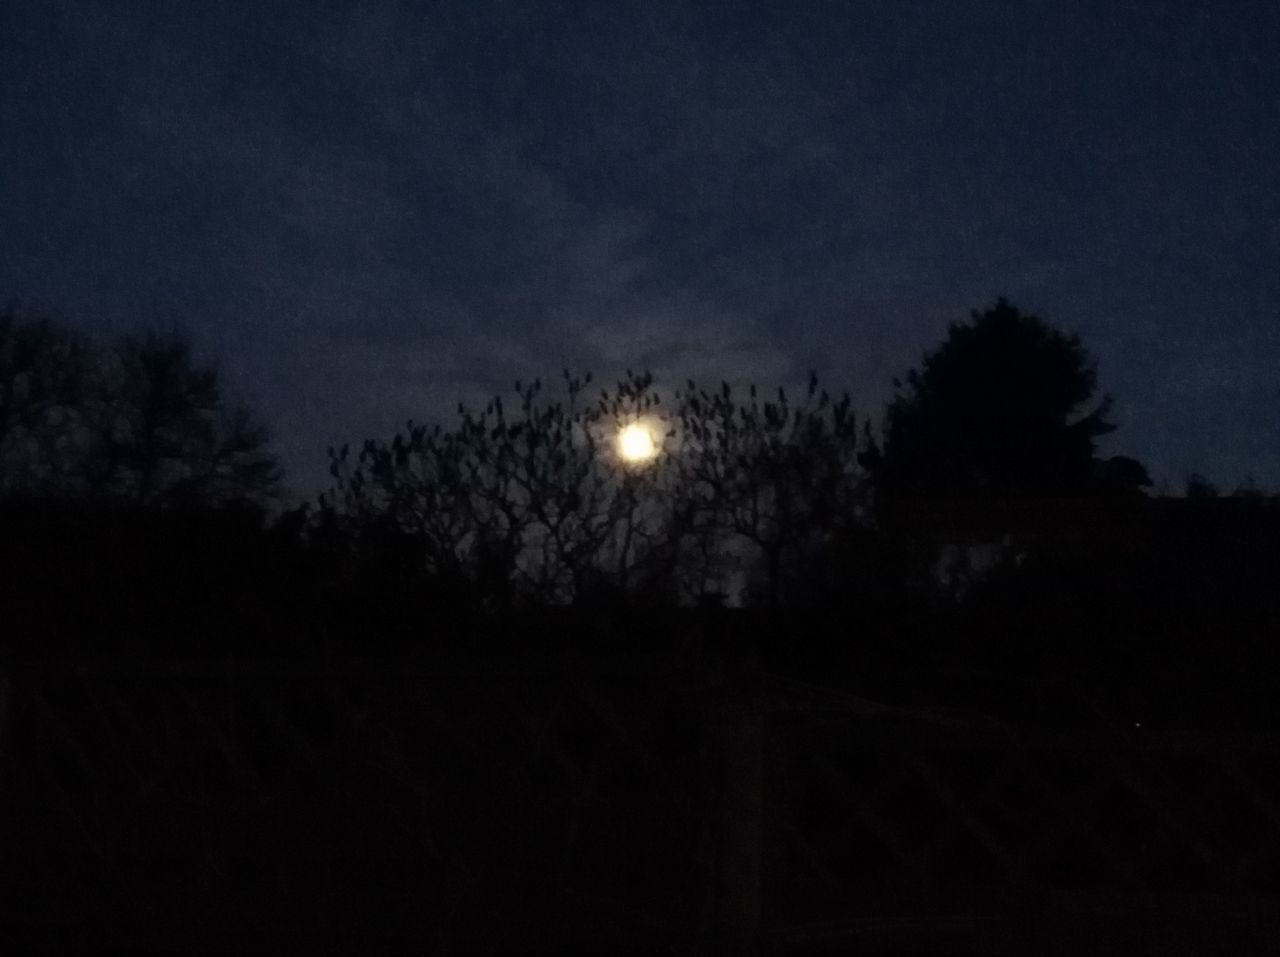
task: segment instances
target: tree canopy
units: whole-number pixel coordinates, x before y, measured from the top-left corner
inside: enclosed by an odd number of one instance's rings
[[[872,447],[864,458],[878,490],[896,496],[1060,495],[1098,488],[1101,481],[1148,485],[1145,471],[1130,460],[1117,460],[1106,467],[1096,457],[1098,439],[1116,428],[1107,418],[1112,403],[1109,395],[1092,405],[1096,384],[1095,366],[1078,335],[1062,334],[1037,316],[1024,314],[1001,297],[991,309],[972,312],[970,324],[953,323],[944,344],[925,355],[919,369],[908,372],[905,383],[895,379],[896,394],[887,410],[882,449]]]
[[[0,316],[0,491],[10,494],[67,495],[126,501],[146,505],[264,502],[277,492],[282,472],[267,446],[268,432],[246,408],[228,405],[216,371],[195,362],[189,341],[179,335],[130,335],[102,344],[48,317],[9,306]]]

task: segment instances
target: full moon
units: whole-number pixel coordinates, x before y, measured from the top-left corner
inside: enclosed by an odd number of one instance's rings
[[[642,464],[650,461],[656,457],[658,450],[649,426],[641,422],[637,422],[628,425],[619,432],[617,442],[619,454],[624,461],[635,464]]]

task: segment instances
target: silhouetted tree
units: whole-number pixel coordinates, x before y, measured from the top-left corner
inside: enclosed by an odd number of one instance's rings
[[[782,603],[809,571],[819,552],[846,530],[862,521],[863,477],[857,462],[858,434],[848,394],[834,401],[811,373],[803,403],[793,405],[780,387],[776,402],[761,402],[753,384],[745,403],[737,402],[728,383],[712,394],[689,382],[687,392],[677,393],[676,418],[682,446],[675,457],[673,495],[680,533],[698,544],[701,561],[712,562],[737,540],[747,545],[752,566],[757,570],[751,600],[770,605]]]
[[[925,356],[920,369],[908,372],[905,384],[895,379],[896,394],[887,411],[883,451],[871,450],[866,459],[877,488],[889,493],[933,494],[1057,492],[1094,487],[1096,440],[1116,428],[1105,418],[1112,404],[1109,395],[1091,409],[1084,409],[1095,391],[1096,370],[1078,336],[1066,336],[1001,299],[991,309],[972,313],[972,324],[952,323],[946,342]]]
[[[1187,476],[1185,484],[1185,497],[1189,499],[1212,499],[1218,497],[1219,492],[1215,485],[1198,473],[1193,473]]]
[[[0,316],[0,491],[44,491],[62,483],[68,465],[64,444],[84,395],[87,364],[85,344],[49,318],[24,315],[12,304]]]
[[[265,504],[278,490],[282,470],[267,448],[268,432],[245,408],[227,406],[216,371],[194,363],[189,343],[179,336],[127,336],[109,345],[98,345],[45,317],[24,315],[12,306],[0,319],[0,463],[3,467],[3,490],[10,493],[80,495],[152,505],[209,504],[238,501]]]
[[[103,356],[95,378],[96,400],[85,412],[84,474],[92,493],[128,498],[143,504],[253,500],[271,496],[277,489],[281,473],[275,458],[266,449],[268,432],[244,407],[225,408],[216,371],[194,365],[188,341],[149,334],[142,337],[126,337]]]
[[[971,313],[971,324],[952,323],[947,339],[902,381],[893,380],[897,391],[886,412],[882,449],[872,441],[862,460],[871,474],[881,524],[912,539],[918,575],[948,577],[957,595],[992,562],[1007,558],[1012,539],[1068,538],[1112,518],[1109,512],[1133,506],[1150,480],[1141,464],[1127,457],[1097,458],[1097,439],[1115,429],[1107,418],[1110,396],[1091,406],[1097,380],[1094,365],[1077,335],[1065,335],[1000,298],[992,309]]]
[[[576,379],[565,372],[566,399],[558,403],[541,399],[541,381],[517,386],[514,415],[498,396],[479,414],[459,406],[460,425],[451,430],[413,425],[387,443],[368,441],[353,464],[348,448],[330,451],[336,488],[322,500],[322,511],[341,518],[368,549],[375,546],[371,531],[389,522],[420,542],[424,576],[455,576],[470,581],[484,599],[505,606],[519,598],[556,604],[644,598],[664,604],[693,602],[734,589],[734,575],[757,570],[756,601],[780,603],[804,566],[841,528],[859,520],[861,472],[856,463],[857,433],[847,396],[836,402],[811,379],[804,403],[792,406],[780,389],[778,402],[759,402],[753,386],[746,404],[737,404],[727,383],[714,395],[689,383],[667,418],[657,414],[661,400],[648,373],[628,376],[594,401],[584,395],[591,376]],[[623,425],[645,422],[655,441],[655,457],[646,464],[628,464],[618,456],[614,441]]]
[[[603,389],[599,401],[588,400],[585,390],[592,377],[577,378],[565,371],[566,399],[552,402],[543,398],[541,380],[517,384],[514,410],[497,397],[478,413],[459,405],[460,425],[449,431],[413,424],[388,443],[368,439],[353,464],[347,447],[330,451],[335,489],[321,499],[321,512],[340,517],[369,546],[368,530],[388,523],[419,542],[424,576],[464,578],[478,588],[484,601],[507,605],[517,600],[558,604],[582,599],[586,590],[606,578],[625,588],[644,563],[645,545],[653,534],[655,480],[661,467],[628,468],[613,451],[613,440],[621,426],[646,414],[659,403],[650,376],[628,374],[613,392]]]

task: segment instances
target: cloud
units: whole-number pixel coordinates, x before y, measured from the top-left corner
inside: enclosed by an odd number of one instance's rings
[[[181,4],[12,1],[0,10],[0,116],[15,134],[0,143],[7,233],[0,247],[0,293],[54,301],[73,314],[142,323],[177,311],[289,441],[288,464],[303,485],[322,473],[323,447],[338,437],[385,431],[410,415],[448,414],[457,398],[507,388],[512,378],[590,368],[603,377],[641,366],[679,382],[687,375],[794,384],[811,366],[875,416],[894,376],[945,335],[946,324],[1003,293],[1081,332],[1103,361],[1103,386],[1134,402],[1129,434],[1140,445],[1185,414],[1245,438],[1202,447],[1241,462],[1271,436],[1260,417],[1234,417],[1209,367],[1261,369],[1276,356],[1265,341],[1207,357],[1203,322],[1230,301],[1227,338],[1276,317],[1274,201],[1274,100],[1252,94],[1272,86],[1275,58],[1207,56],[1206,36],[1256,54],[1259,35],[1227,17],[1155,19],[1159,45],[1127,29],[1153,19],[1137,7],[1094,19],[980,3],[960,13],[888,5],[867,17],[820,5],[737,17],[731,5],[438,2]],[[1161,392],[1183,375],[1184,399]]]

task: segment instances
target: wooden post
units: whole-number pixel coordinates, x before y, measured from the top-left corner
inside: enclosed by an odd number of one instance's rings
[[[759,953],[759,940],[763,925],[762,917],[764,821],[763,790],[763,742],[764,716],[751,700],[731,699],[723,702],[718,731],[720,739],[722,786],[720,801],[717,881],[719,889],[717,921],[725,954],[754,955]]]
[[[735,957],[755,957],[762,953],[763,907],[765,744],[766,720],[759,688],[759,658],[754,649],[725,648],[728,668],[724,682],[710,689],[711,701],[706,717],[707,751],[715,797],[708,808],[715,852],[713,903],[713,918],[717,952]],[[745,642],[747,636],[734,636]]]

